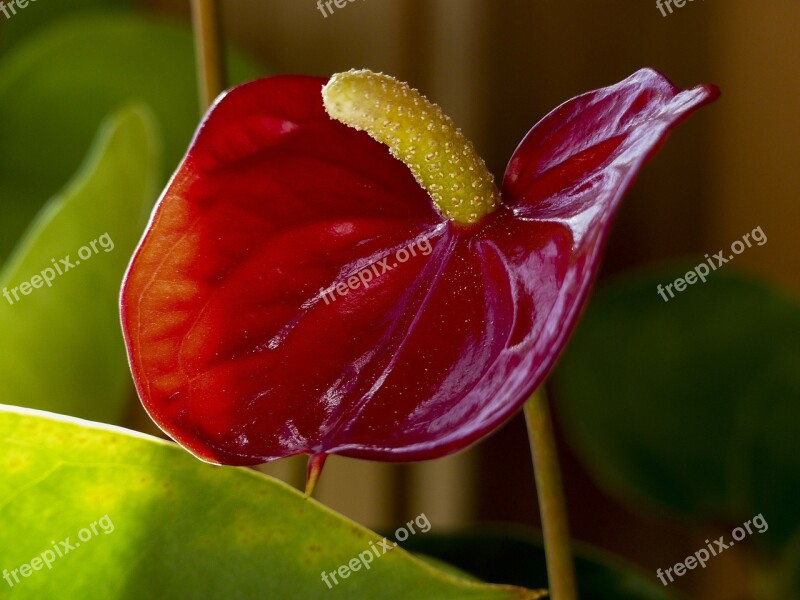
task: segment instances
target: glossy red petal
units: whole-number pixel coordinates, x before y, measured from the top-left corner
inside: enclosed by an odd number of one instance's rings
[[[714,95],[710,88],[680,93],[654,72],[645,71],[616,86],[572,100],[536,125],[516,153],[505,181],[506,205],[474,227],[458,227],[443,219],[407,169],[378,142],[327,117],[321,102],[321,79],[290,77],[269,78],[232,89],[210,112],[158,206],[126,276],[122,298],[123,327],[137,389],[150,415],[170,435],[202,459],[229,464],[254,464],[299,453],[334,453],[389,460],[433,458],[459,449],[492,430],[515,411],[552,366],[590,287],[603,237],[618,200],[644,159],[677,121]]]
[[[488,219],[474,243],[503,258],[513,304],[514,326],[504,350],[485,372],[482,407],[487,415],[484,422],[472,419],[468,437],[479,438],[514,413],[544,379],[564,346],[584,304],[597,271],[601,252],[619,202],[643,165],[660,147],[670,130],[702,106],[716,100],[720,91],[713,86],[699,86],[690,90],[679,90],[658,72],[645,68],[618,84],[581,95],[558,107],[533,127],[511,158],[503,183],[503,208]]]

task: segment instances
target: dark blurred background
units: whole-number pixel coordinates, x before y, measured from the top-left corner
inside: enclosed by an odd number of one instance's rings
[[[533,124],[558,104],[580,93],[621,80],[644,65],[658,68],[682,88],[709,81],[721,87],[724,97],[677,130],[651,165],[647,167],[622,207],[609,244],[599,283],[625,270],[717,251],[760,225],[769,243],[737,258],[735,269],[751,271],[793,293],[800,291],[800,259],[798,191],[800,187],[800,35],[800,3],[796,0],[694,0],[664,17],[653,0],[358,0],[324,18],[314,0],[223,0],[226,38],[258,59],[269,73],[329,74],[360,66],[386,72],[409,82],[442,106],[471,138],[498,177],[519,141]],[[323,502],[372,528],[381,528],[425,512],[438,531],[492,522],[538,525],[538,511],[524,423],[518,417],[489,439],[454,457],[417,465],[389,465],[331,458],[316,495]],[[657,512],[624,508],[598,489],[562,439],[561,447],[573,536],[626,556],[648,570],[668,566],[700,546],[714,532],[700,531]],[[712,587],[709,572],[698,572],[676,583],[695,598],[735,599],[745,573],[739,547],[716,560]],[[166,19],[189,21],[187,0],[142,0],[141,7]],[[303,461],[289,460],[263,469],[298,486],[303,478]]]

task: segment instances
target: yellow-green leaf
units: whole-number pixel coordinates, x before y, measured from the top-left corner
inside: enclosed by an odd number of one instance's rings
[[[212,466],[198,461],[174,444],[120,429],[69,419],[50,414],[0,405],[0,570],[7,569],[14,587],[0,579],[0,599],[79,598],[83,600],[154,599],[191,600],[362,600],[516,600],[541,598],[541,593],[508,586],[495,586],[469,581],[435,569],[397,547],[376,557],[367,569],[361,567],[329,590],[320,573],[334,571],[371,549],[382,537],[335,513],[284,484],[249,469]],[[70,549],[62,557],[47,555],[50,569],[43,562],[43,553],[54,548]],[[21,578],[21,565],[29,565],[39,556],[40,568]]]

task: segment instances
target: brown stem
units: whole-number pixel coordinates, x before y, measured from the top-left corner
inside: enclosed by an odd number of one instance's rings
[[[524,406],[524,412],[528,429],[541,517],[550,592],[552,600],[577,600],[577,595],[568,524],[560,471],[554,438],[552,420],[544,390],[540,389],[531,396]]]
[[[219,5],[217,0],[191,0],[197,64],[201,114],[205,112],[214,100],[225,88],[225,72],[224,49]]]

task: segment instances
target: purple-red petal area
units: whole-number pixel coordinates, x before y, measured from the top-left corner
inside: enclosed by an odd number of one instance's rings
[[[160,200],[127,273],[121,299],[123,329],[136,387],[149,414],[169,435],[205,461],[246,466],[297,454],[333,454],[392,461],[434,458],[463,448],[507,420],[544,378],[560,352],[586,298],[613,212],[636,172],[677,122],[717,94],[710,86],[680,92],[656,72],[645,70],[610,88],[584,94],[555,110],[532,129],[513,157],[504,181],[502,207],[474,226],[460,226],[443,219],[405,165],[393,158],[385,146],[327,116],[319,93],[326,80],[291,76],[264,79],[232,89],[215,104],[201,125],[189,151]]]

